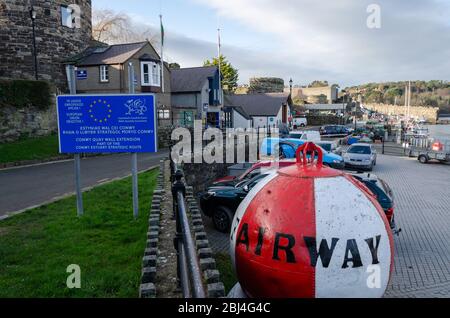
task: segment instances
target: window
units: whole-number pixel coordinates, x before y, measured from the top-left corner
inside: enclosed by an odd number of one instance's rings
[[[170,117],[170,111],[168,110],[158,110],[158,118],[161,119],[169,119]]]
[[[100,82],[109,82],[109,72],[108,65],[101,65],[100,68]]]
[[[67,27],[69,28],[73,28],[75,24],[73,13],[74,13],[72,8],[68,6],[61,6],[61,16],[62,22],[61,20],[62,25]]]
[[[141,62],[141,85],[144,86],[157,86],[157,87],[161,86],[161,76],[160,71],[161,73],[160,65],[156,63],[152,62]]]

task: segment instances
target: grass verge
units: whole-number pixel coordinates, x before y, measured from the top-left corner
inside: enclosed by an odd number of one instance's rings
[[[76,198],[72,197],[35,209],[0,222],[0,297],[137,297],[140,280],[142,258],[146,243],[146,237],[152,193],[156,185],[158,169],[139,174],[139,189],[140,217],[134,221],[132,208],[131,177],[98,187],[84,194],[85,215],[79,219],[76,215]],[[65,271],[70,264],[78,264],[81,269],[81,289],[68,289],[65,282],[70,274]]]
[[[226,254],[222,253],[217,253],[219,254],[215,254],[215,258],[218,270],[219,270],[221,277],[223,283],[224,283],[226,294],[232,289],[237,282],[237,278],[234,271],[230,256]]]
[[[58,136],[55,134],[47,136],[32,138],[23,138],[15,142],[0,144],[0,163],[10,163],[22,161],[41,160],[47,159],[59,156],[59,149]]]

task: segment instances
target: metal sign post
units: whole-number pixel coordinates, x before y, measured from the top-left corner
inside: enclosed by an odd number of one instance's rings
[[[74,156],[74,163],[75,183],[76,187],[77,205],[77,216],[81,216],[84,214],[82,194],[81,183],[81,162],[80,153],[76,153]],[[72,65],[67,65],[67,74],[70,92],[71,95],[76,95],[76,86],[75,67]]]
[[[132,153],[131,157],[132,169],[132,182],[133,204],[133,212],[134,218],[138,218],[139,213],[139,209],[138,186],[138,176],[137,157],[137,153]],[[130,62],[128,66],[129,80],[129,94],[135,94],[135,74],[133,64]]]

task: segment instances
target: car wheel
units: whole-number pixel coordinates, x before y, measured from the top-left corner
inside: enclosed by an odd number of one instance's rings
[[[304,127],[305,127],[305,124],[302,124],[299,126]]]
[[[233,216],[231,212],[228,208],[224,207],[220,206],[222,207],[219,207],[214,211],[213,218],[214,227],[220,232],[224,233],[228,233],[231,227],[231,223],[233,218]]]
[[[420,155],[418,159],[420,163],[424,164],[428,163],[428,157],[425,155]]]
[[[374,165],[373,163],[369,168],[368,171],[371,171],[369,172],[373,171]]]

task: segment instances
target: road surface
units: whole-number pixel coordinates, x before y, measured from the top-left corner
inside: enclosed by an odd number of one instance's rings
[[[9,214],[51,201],[56,198],[75,192],[74,169],[74,164],[73,160],[60,162],[27,167],[0,170],[0,218],[4,217]],[[91,187],[115,178],[125,177],[131,173],[131,154],[119,154],[106,156],[86,158],[81,161],[81,177],[83,189]],[[153,166],[158,165],[160,160],[168,155],[167,151],[154,154],[138,154],[138,167],[139,171],[145,170]]]

